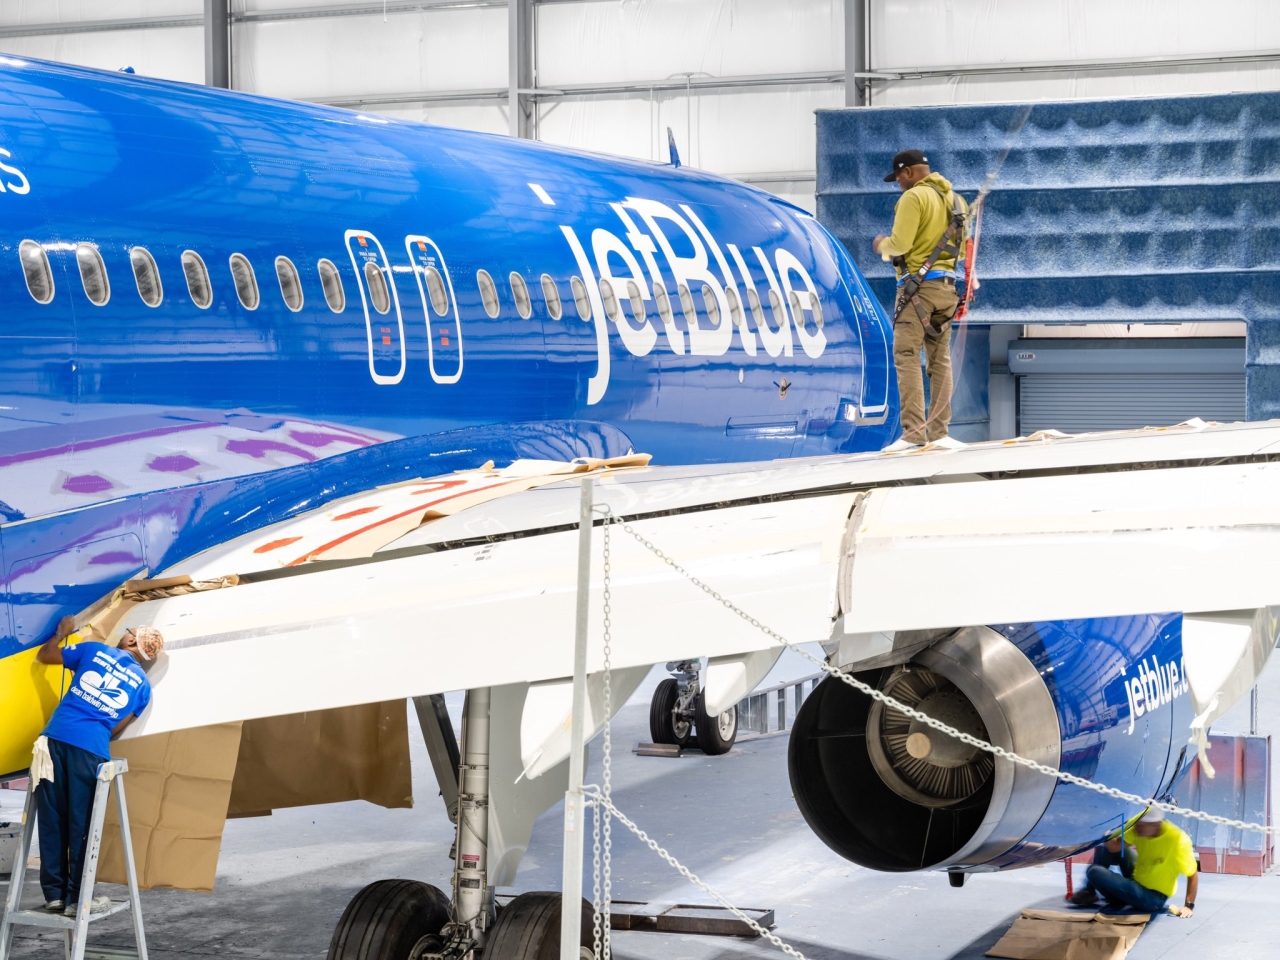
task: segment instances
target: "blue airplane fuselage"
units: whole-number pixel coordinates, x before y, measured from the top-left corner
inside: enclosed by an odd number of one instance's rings
[[[33,649],[63,615],[79,612],[130,578],[158,571],[209,547],[375,485],[524,457],[565,458],[645,452],[664,464],[745,461],[881,449],[899,431],[889,321],[841,244],[803,210],[743,184],[685,168],[586,154],[529,142],[118,74],[0,57],[0,584],[0,681],[24,683]],[[1079,683],[1060,688],[1066,763],[1087,771],[1141,765],[1144,791],[1169,782],[1172,697],[1135,737],[1119,676],[1145,656],[1168,664],[1180,656],[1180,630],[1137,617],[1073,627],[1045,624],[1009,628],[1010,639]],[[1035,841],[1042,860],[1100,836],[1116,807],[1060,792]],[[1115,647],[1116,669],[1098,672],[1088,644]],[[0,774],[29,758],[29,740],[0,757]]]

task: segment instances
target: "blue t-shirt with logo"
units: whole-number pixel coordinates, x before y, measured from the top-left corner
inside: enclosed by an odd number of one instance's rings
[[[74,672],[72,683],[44,731],[47,737],[81,748],[97,756],[108,757],[111,732],[120,721],[131,714],[140,715],[150,702],[151,688],[142,667],[130,653],[97,642],[83,642],[63,649],[63,661],[66,668]]]

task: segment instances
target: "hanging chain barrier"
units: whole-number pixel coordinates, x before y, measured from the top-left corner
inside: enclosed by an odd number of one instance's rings
[[[1184,817],[1223,826],[1273,835],[1280,833],[1280,827],[1247,822],[1187,809],[1173,804],[1119,790],[1032,760],[957,729],[901,702],[812,654],[746,612],[692,574],[623,520],[607,516],[604,527],[606,532],[611,524],[617,524],[647,550],[714,600],[780,645],[788,647],[817,666],[824,672],[886,706],[962,742],[995,756],[1067,783],[1113,798]]]
[[[596,508],[603,515],[603,657],[602,670],[604,721],[602,735],[602,784],[583,786],[583,793],[593,810],[593,953],[595,960],[612,960],[610,919],[611,913],[611,821],[616,819],[685,878],[710,896],[758,935],[764,938],[795,960],[806,960],[805,956],[730,902],[689,870],[616,807],[611,800],[611,719],[612,715],[611,668],[611,622],[612,606],[611,526],[622,523],[606,504]],[[635,532],[623,523],[623,529],[635,536]]]

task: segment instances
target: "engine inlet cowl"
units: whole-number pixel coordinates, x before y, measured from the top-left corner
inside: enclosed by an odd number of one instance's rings
[[[883,705],[836,678],[827,677],[804,703],[793,726],[789,746],[789,772],[797,803],[808,824],[827,845],[849,860],[874,869],[903,871],[933,868],[971,868],[991,861],[1025,837],[1044,812],[1054,791],[1055,781],[939,731],[897,709]],[[1054,767],[1060,762],[1061,737],[1054,700],[1035,666],[1017,646],[994,629],[980,627],[959,629],[916,654],[909,663],[858,672],[853,675],[905,705],[960,731]]]

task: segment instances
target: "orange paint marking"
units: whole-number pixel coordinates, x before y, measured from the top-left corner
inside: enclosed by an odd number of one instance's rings
[[[348,519],[378,510],[379,506],[370,506],[356,509],[330,518],[333,521],[339,521]]]
[[[415,496],[427,493],[438,492],[443,490],[465,485],[468,481],[461,479],[432,481],[423,486],[414,489],[410,494]]]
[[[380,526],[416,513],[421,513],[431,506],[474,493],[489,490],[519,482],[521,478],[502,481],[494,484],[466,489],[425,503],[421,503],[410,509],[380,519],[357,530],[353,531],[325,544],[290,562],[286,566],[296,566],[313,559],[341,544]],[[465,479],[439,482],[446,486],[455,486],[466,483]],[[434,492],[429,490],[421,490],[414,493]]]
[[[263,554],[295,543],[302,539],[302,537],[290,537],[272,541],[260,546],[253,551],[256,554]]]

